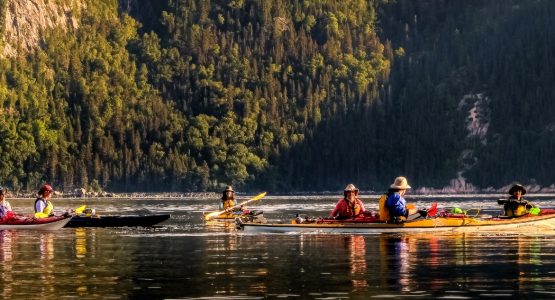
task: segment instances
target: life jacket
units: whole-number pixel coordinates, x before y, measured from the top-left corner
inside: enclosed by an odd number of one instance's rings
[[[0,219],[5,219],[3,218],[7,215],[7,211],[8,211],[6,207],[2,205],[0,205]]]
[[[509,217],[519,217],[524,215],[528,213],[525,206],[523,205],[519,205],[515,203],[507,203],[505,206],[505,215]]]
[[[394,216],[394,213],[390,210],[392,210],[392,208],[387,206],[386,204],[387,200],[390,195],[391,194],[385,193],[383,194],[382,194],[378,201],[379,201],[379,220],[382,222],[400,223],[405,222],[407,218],[404,216]]]
[[[234,199],[230,199],[226,200],[223,200],[223,209],[228,209],[233,207],[237,204],[236,203]]]
[[[385,194],[382,194],[378,201],[379,203],[379,217],[380,221],[385,222],[391,221],[390,220],[390,215],[389,210],[386,206],[386,202],[388,197],[387,193],[383,193]]]
[[[339,209],[337,212],[337,217],[341,219],[346,218],[350,218],[358,216],[362,211],[362,207],[360,203],[360,200],[357,198],[351,206],[351,204],[348,199],[343,198],[340,203]]]
[[[35,208],[34,206],[35,212],[34,217],[38,219],[39,218],[45,218],[49,217],[53,210],[53,206],[51,202],[47,200],[45,200],[41,198],[37,198],[35,202]],[[42,201],[46,203],[46,205],[42,212],[38,211],[37,210],[37,203],[40,201]]]
[[[528,213],[528,212],[525,205],[529,203],[523,199],[519,200],[513,199],[514,198],[509,198],[509,200],[504,204],[504,208],[505,214],[508,217],[519,217],[524,215]]]
[[[346,198],[345,200],[347,203],[347,211],[350,215],[354,217],[359,215],[361,213],[362,209],[360,204],[359,203],[360,199],[356,198],[353,205],[351,205],[349,201]]]

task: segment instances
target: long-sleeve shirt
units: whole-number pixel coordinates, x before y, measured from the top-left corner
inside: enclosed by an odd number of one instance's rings
[[[404,216],[406,217],[408,213],[406,207],[406,200],[398,193],[393,193],[387,198],[386,202],[386,206],[389,210],[390,214],[392,217],[397,216]]]

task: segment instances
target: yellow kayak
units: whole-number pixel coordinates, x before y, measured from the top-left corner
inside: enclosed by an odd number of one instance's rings
[[[442,231],[465,232],[496,231],[519,232],[528,232],[532,233],[543,232],[552,232],[555,227],[555,210],[544,210],[538,215],[529,214],[518,218],[509,218],[485,216],[481,217],[457,216],[443,216],[431,218],[424,218],[398,224],[394,223],[384,223],[375,218],[353,219],[343,220],[321,219],[305,220],[299,223],[294,221],[290,224],[280,223],[264,223],[266,224],[243,222],[245,223],[238,222],[238,228],[250,233],[268,233],[301,232],[344,233],[363,233],[402,232],[433,232]]]
[[[227,212],[211,218],[213,220],[234,220],[237,218],[244,218],[253,217],[251,216],[262,214],[262,211],[257,211],[243,210],[245,211]],[[204,217],[212,212],[203,212],[203,219],[207,219]]]

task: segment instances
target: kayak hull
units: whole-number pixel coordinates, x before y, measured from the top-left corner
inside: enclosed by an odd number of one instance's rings
[[[73,227],[71,228],[80,227],[149,227],[162,222],[170,218],[170,214],[160,214],[158,215],[119,215],[93,216],[89,217],[83,216],[75,216],[69,221],[65,227]]]
[[[262,214],[264,212],[255,210],[253,211],[233,212],[224,213],[216,217],[214,217],[210,218],[210,220],[231,221],[235,220],[237,218],[243,218],[248,219],[253,217],[254,216]],[[211,213],[209,212],[203,212],[203,218],[206,222],[206,216]]]
[[[496,231],[519,232],[552,232],[555,227],[555,213],[551,214],[538,216],[529,216],[509,219],[505,218],[489,218],[485,219],[469,217],[461,218],[438,218],[417,220],[400,224],[393,224],[373,222],[369,223],[348,222],[331,220],[320,222],[296,224],[280,224],[276,223],[270,224],[245,223],[238,226],[248,233],[274,233],[297,232],[344,233],[352,233],[365,234],[395,232],[436,232],[440,231],[463,232],[483,232]]]
[[[36,219],[32,217],[17,217],[1,222],[0,223],[0,230],[44,230],[48,231],[57,230],[62,228],[69,222],[71,218],[69,217],[57,216],[59,217],[51,217],[39,219]]]

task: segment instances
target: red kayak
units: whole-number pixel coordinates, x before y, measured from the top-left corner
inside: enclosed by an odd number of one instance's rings
[[[69,216],[56,216],[45,218],[35,219],[37,218],[20,215],[14,215],[9,218],[5,218],[2,220],[0,220],[0,230],[7,230],[14,229],[19,230],[23,229],[40,230],[57,230],[63,227],[70,221],[71,217]]]

